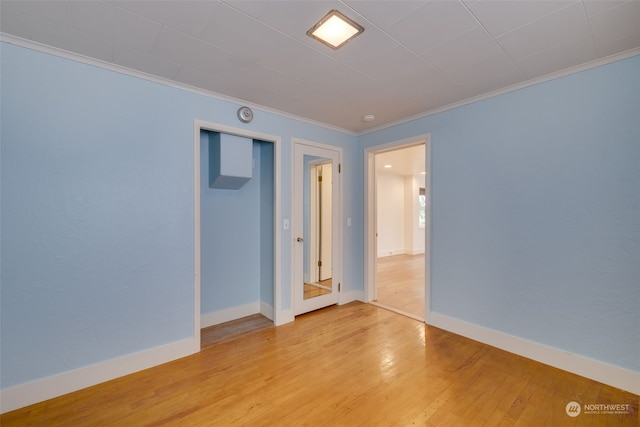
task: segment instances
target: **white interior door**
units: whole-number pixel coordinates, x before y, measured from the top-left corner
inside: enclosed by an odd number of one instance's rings
[[[341,257],[340,238],[340,164],[341,151],[337,148],[295,142],[294,147],[294,180],[293,227],[294,263],[293,267],[294,313],[296,315],[338,303],[341,275],[340,262]]]

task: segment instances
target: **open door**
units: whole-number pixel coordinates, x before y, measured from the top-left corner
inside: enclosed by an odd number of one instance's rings
[[[336,243],[340,241],[339,237],[340,229],[339,225],[340,199],[339,171],[340,151],[301,143],[294,143],[294,220],[293,227],[294,249],[294,314],[297,315],[338,303],[340,288],[340,274],[339,263],[340,249]]]

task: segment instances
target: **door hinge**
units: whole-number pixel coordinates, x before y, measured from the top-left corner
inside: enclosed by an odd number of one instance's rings
[[[341,289],[341,284],[339,281],[338,286],[338,290],[340,293]]]
[[[322,177],[320,174],[318,177],[318,182],[322,182]]]
[[[341,173],[341,165],[339,162],[338,167],[338,172]]]
[[[318,267],[322,267],[322,261],[318,261],[317,264]]]

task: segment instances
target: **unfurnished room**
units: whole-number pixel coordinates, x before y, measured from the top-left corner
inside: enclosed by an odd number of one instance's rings
[[[5,426],[213,426],[242,425],[287,426],[639,426],[640,373],[640,0],[201,0],[50,0],[0,0],[0,425]]]

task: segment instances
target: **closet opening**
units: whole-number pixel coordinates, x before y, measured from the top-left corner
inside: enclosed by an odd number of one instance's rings
[[[196,122],[194,141],[194,159],[196,170],[194,178],[195,198],[194,212],[195,218],[194,243],[195,261],[195,308],[194,333],[199,337],[203,329],[218,325],[224,327],[236,325],[235,332],[252,326],[264,327],[266,319],[271,326],[282,320],[280,300],[280,240],[278,224],[280,200],[278,155],[280,138],[204,122]]]

